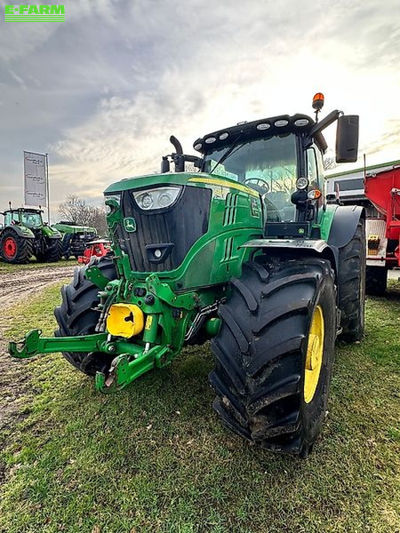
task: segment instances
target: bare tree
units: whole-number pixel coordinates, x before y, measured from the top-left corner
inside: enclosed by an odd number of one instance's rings
[[[59,205],[58,214],[63,221],[94,227],[96,228],[100,236],[107,236],[107,226],[105,216],[105,211],[103,206],[94,206],[88,205],[86,201],[75,195],[68,195],[65,201]]]
[[[328,170],[335,169],[337,166],[335,156],[325,156],[323,160],[323,164],[324,170]]]

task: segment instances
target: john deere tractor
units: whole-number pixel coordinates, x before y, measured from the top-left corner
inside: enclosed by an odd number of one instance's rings
[[[10,209],[4,212],[4,226],[0,234],[0,257],[5,262],[18,264],[27,263],[33,255],[41,262],[56,262],[61,259],[62,249],[62,237],[59,232],[43,222],[42,215],[42,210],[30,208],[22,208],[12,209],[10,205]]]
[[[42,338],[40,329],[29,332],[21,343],[10,343],[10,355],[24,359],[40,353],[61,352],[74,367],[95,378],[95,387],[102,392],[119,391],[148,371],[169,365],[185,345],[201,344],[210,339],[216,365],[209,378],[215,393],[214,409],[226,426],[246,439],[272,450],[305,456],[311,451],[325,417],[337,335],[350,342],[362,339],[364,324],[365,248],[363,208],[326,205],[323,195],[321,154],[327,149],[322,130],[337,121],[336,159],[343,163],[357,160],[358,118],[335,110],[318,123],[305,114],[275,116],[222,129],[195,140],[194,147],[200,156],[185,155],[176,137],[170,137],[176,151],[162,158],[162,173],[125,179],[106,188],[105,201],[113,255],[76,270],[73,281],[62,289],[62,303],[54,312],[59,326],[54,338]],[[313,106],[320,110],[322,97],[315,97]],[[184,172],[188,162],[199,171]]]

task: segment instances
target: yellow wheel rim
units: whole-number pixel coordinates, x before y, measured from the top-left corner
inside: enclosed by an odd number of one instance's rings
[[[304,395],[304,399],[306,403],[310,403],[314,396],[318,384],[323,358],[324,336],[324,318],[321,306],[317,306],[314,311],[311,322],[311,326],[309,331],[307,352],[305,364]]]

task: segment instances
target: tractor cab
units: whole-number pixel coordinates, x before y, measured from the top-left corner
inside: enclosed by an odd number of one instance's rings
[[[336,159],[338,163],[353,162],[357,161],[358,139],[358,116],[345,114],[337,110],[331,112],[322,120],[318,122],[318,115],[324,104],[324,96],[318,92],[313,99],[313,107],[315,111],[315,120],[307,115],[301,114],[276,116],[249,122],[241,122],[234,126],[210,133],[196,140],[193,145],[194,149],[200,153],[201,157],[185,155],[178,140],[173,135],[170,139],[177,152],[163,157],[161,172],[169,171],[169,157],[175,165],[175,172],[184,172],[186,162],[193,163],[202,173],[234,181],[255,190],[260,194],[263,204],[266,236],[284,237],[311,236],[312,223],[317,221],[319,209],[323,204],[323,164],[322,157],[328,147],[322,132],[327,127],[337,121],[336,148]],[[299,223],[303,225],[289,228],[288,223]]]
[[[10,225],[21,224],[31,229],[39,229],[44,225],[42,217],[42,210],[21,208],[16,209],[11,209],[4,212],[4,217],[5,225]]]
[[[194,147],[203,153],[202,170],[207,173],[231,179],[254,189],[262,196],[267,222],[296,222],[299,217],[296,206],[294,194],[297,190],[298,181],[301,177],[310,191],[322,190],[322,154],[326,146],[322,135],[316,139],[310,138],[309,133],[314,123],[313,119],[305,115],[283,115],[239,125],[207,135],[195,142]],[[308,217],[312,216],[313,211],[309,209]],[[321,195],[311,193],[316,197]]]

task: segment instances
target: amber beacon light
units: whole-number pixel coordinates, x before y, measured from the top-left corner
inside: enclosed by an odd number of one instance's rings
[[[313,98],[312,105],[313,109],[317,110],[315,111],[320,111],[322,108],[324,104],[324,97],[323,93],[316,93]]]

